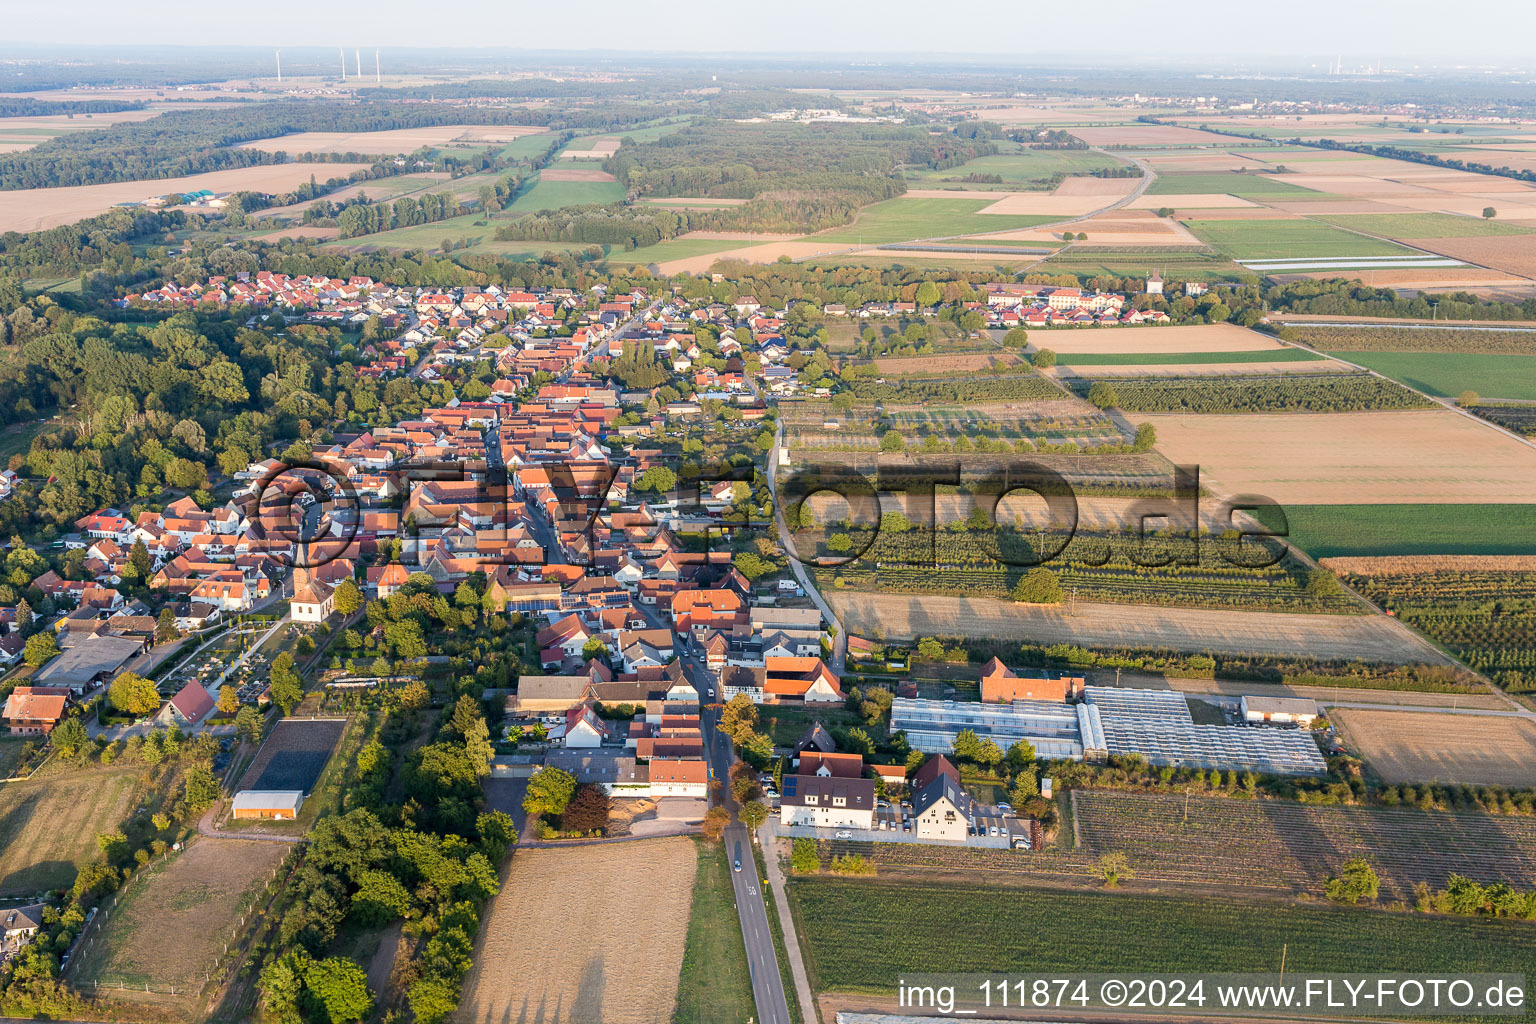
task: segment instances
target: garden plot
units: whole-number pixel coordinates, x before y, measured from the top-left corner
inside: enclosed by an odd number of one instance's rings
[[[267,738],[236,790],[296,790],[310,793],[345,730],[346,722],[340,719],[328,720],[309,720],[289,718],[279,722]]]

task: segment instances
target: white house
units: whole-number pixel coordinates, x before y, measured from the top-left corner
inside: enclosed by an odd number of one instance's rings
[[[869,829],[873,824],[875,800],[875,781],[867,778],[848,778],[814,775],[785,775],[782,780],[781,821],[785,826],[803,826]]]
[[[912,799],[915,835],[925,838],[932,838],[964,842],[967,838],[971,815],[971,800],[949,774],[940,774],[915,794]]]

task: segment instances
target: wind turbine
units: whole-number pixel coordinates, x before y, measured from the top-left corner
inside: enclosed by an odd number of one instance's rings
[[[376,84],[381,84],[381,76],[379,60],[379,52],[376,48],[375,54],[376,72]]]
[[[360,49],[355,49],[355,58],[356,76],[359,80],[361,77]]]
[[[277,81],[280,85],[282,81],[281,70],[281,63],[280,50],[276,51],[277,77]]]
[[[339,48],[341,73],[341,77],[344,82],[346,78],[344,48]]]

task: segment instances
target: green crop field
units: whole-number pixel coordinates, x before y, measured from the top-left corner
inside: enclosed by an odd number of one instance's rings
[[[1279,348],[1228,352],[1143,352],[1081,353],[1058,356],[1059,363],[1074,366],[1124,365],[1165,365],[1288,362],[1316,361],[1327,358],[1318,353],[1296,348]]]
[[[1237,196],[1270,196],[1283,195],[1316,197],[1319,193],[1314,190],[1254,174],[1220,173],[1161,174],[1149,187],[1148,194],[1176,196],[1183,194],[1227,194]],[[1170,202],[1170,206],[1176,206],[1177,202]]]
[[[1312,220],[1192,220],[1184,220],[1184,225],[1203,240],[1235,259],[1404,256],[1415,255],[1416,251],[1385,241],[1362,236]]]
[[[1536,228],[1471,217],[1439,213],[1418,213],[1414,214],[1366,214],[1323,216],[1317,219],[1337,226],[1395,238],[1409,238],[1416,239],[1521,235],[1536,234]],[[1497,201],[1489,200],[1491,206]]]
[[[1367,367],[1427,393],[1450,397],[1469,389],[1481,396],[1498,399],[1536,400],[1536,356],[1476,354],[1360,352],[1334,352],[1338,357]]]
[[[1284,507],[1290,540],[1315,558],[1347,555],[1530,554],[1536,534],[1536,504],[1343,504],[1339,505],[1289,505]],[[1270,511],[1261,509],[1255,514],[1272,530],[1279,524]]]
[[[1016,187],[1022,184],[1047,178],[1058,173],[1067,174],[1124,166],[1122,162],[1108,156],[1090,151],[1022,149],[1017,152],[981,157],[955,167],[938,170],[926,168],[908,172],[909,181],[924,183],[912,187],[928,187],[930,183],[941,184],[945,178],[963,178],[970,174],[999,175],[1005,184]]]
[[[1438,972],[1526,972],[1536,955],[1536,930],[1521,922],[1413,915],[1372,910],[1224,898],[1051,891],[961,885],[947,886],[817,878],[794,881],[790,888],[818,990],[893,995],[895,980],[904,974],[953,972],[1021,972],[1037,978],[1047,971],[1102,972],[1276,972],[1284,949],[1287,972],[1433,971]]]
[[[743,240],[695,239],[675,239],[629,251],[613,248],[608,255],[609,261],[614,263],[645,264],[681,259],[750,246],[752,242]]]
[[[552,135],[548,132],[531,135],[524,135],[506,144],[499,152],[502,159],[518,159],[527,160],[542,154],[551,144],[553,140]]]
[[[1052,216],[986,215],[977,213],[993,201],[982,199],[916,199],[903,197],[876,203],[862,208],[855,223],[810,236],[811,241],[872,244],[906,241],[922,238],[959,235],[1024,228],[1061,219]]]
[[[624,198],[625,192],[623,185],[611,182],[545,181],[541,178],[528,190],[521,194],[507,209],[516,212],[531,212],[546,209],[558,209],[570,206],[613,203]]]

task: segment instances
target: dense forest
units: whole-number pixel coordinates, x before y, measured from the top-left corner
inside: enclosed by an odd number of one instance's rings
[[[66,101],[38,100],[34,97],[0,97],[0,118],[32,116],[73,116],[79,114],[111,113],[145,109],[146,105],[143,101],[97,99]]]

